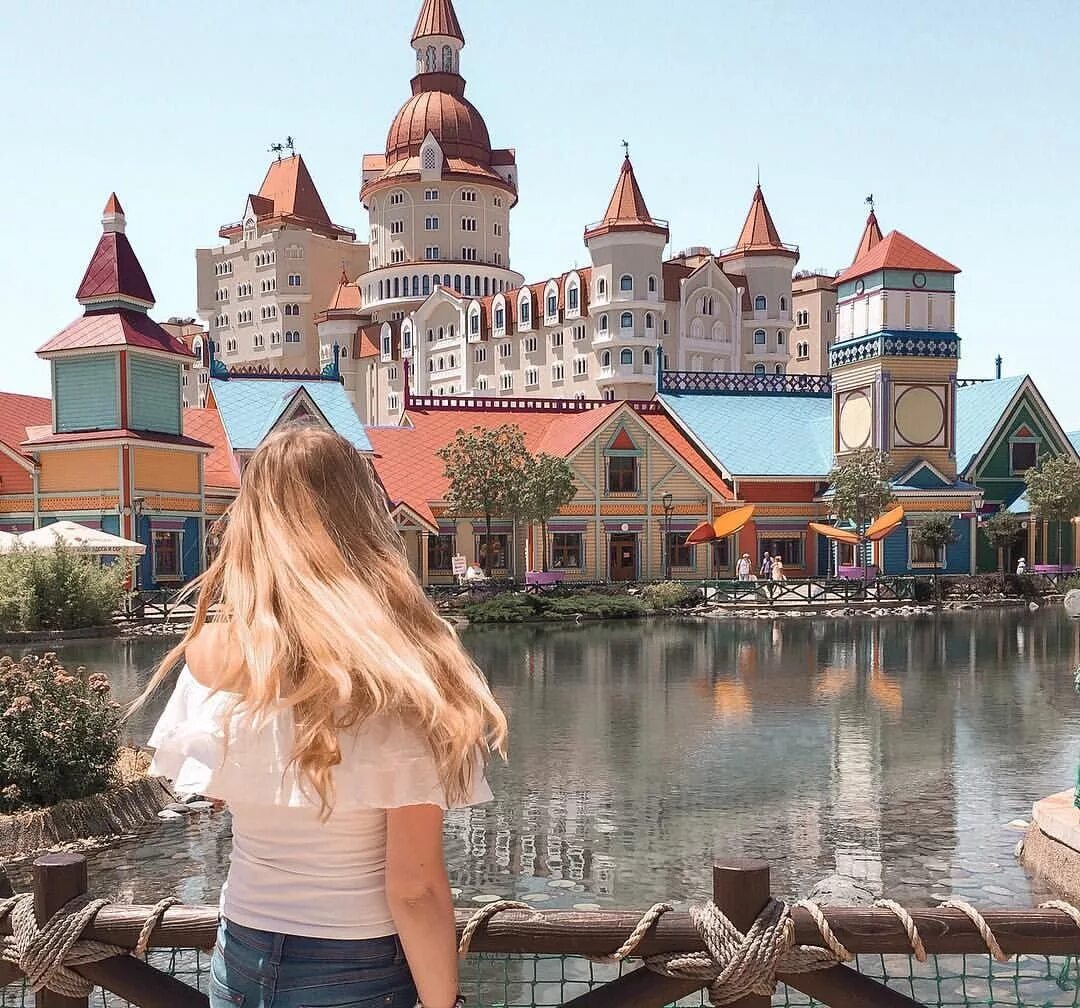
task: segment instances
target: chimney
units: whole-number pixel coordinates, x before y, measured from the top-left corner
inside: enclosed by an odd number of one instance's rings
[[[1003,357],[999,354],[996,358],[995,363],[995,377],[1000,380],[1002,377]]]

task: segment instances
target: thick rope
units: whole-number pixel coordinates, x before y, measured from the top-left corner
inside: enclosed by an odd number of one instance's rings
[[[459,957],[464,958],[468,954],[473,937],[478,929],[495,916],[509,910],[523,910],[531,912],[535,912],[533,907],[521,902],[509,900],[498,900],[481,907],[471,916],[464,929],[458,947]]]
[[[876,908],[888,910],[896,916],[905,930],[912,949],[912,953],[917,962],[925,963],[928,957],[921,936],[913,919],[906,909],[896,902],[885,899],[879,899],[873,904]]]
[[[838,962],[844,963],[853,961],[855,957],[850,952],[836,937],[824,915],[823,911],[817,903],[809,899],[798,901],[794,907],[804,909],[809,913],[820,933],[826,946]]]
[[[645,937],[648,931],[659,921],[660,917],[674,909],[669,903],[659,903],[654,905],[644,913],[638,923],[624,942],[615,952],[607,956],[593,957],[592,961],[605,964],[617,964],[632,956]]]
[[[1056,910],[1066,915],[1074,924],[1080,930],[1080,909],[1064,901],[1058,900],[1050,900],[1039,905],[1039,909],[1045,909]]]
[[[1005,954],[999,944],[981,913],[971,905],[961,900],[948,900],[940,904],[941,908],[955,909],[967,916],[979,933],[991,956],[1000,963],[1010,962],[1011,956]]]
[[[148,951],[153,932],[161,923],[167,911],[172,907],[181,903],[179,899],[172,897],[166,897],[155,904],[140,930],[136,944],[132,954],[138,958],[144,958]]]

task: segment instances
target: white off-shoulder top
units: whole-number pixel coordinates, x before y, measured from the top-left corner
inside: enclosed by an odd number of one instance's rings
[[[320,820],[318,799],[289,764],[293,746],[292,714],[285,708],[257,721],[239,709],[229,722],[229,739],[225,739],[225,716],[236,696],[209,691],[185,667],[148,743],[155,751],[151,772],[172,779],[178,793],[194,792],[227,802],[233,821],[233,845],[228,876],[221,898],[222,916],[240,925],[267,931],[319,938],[360,939],[387,936],[396,931],[385,896],[386,809],[425,804],[449,807],[426,739],[393,715],[372,716],[342,739],[342,763],[334,768],[335,806],[327,821]],[[493,796],[479,768],[464,805],[481,804]]]

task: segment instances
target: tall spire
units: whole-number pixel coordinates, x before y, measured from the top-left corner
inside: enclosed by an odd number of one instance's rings
[[[590,238],[614,231],[643,231],[668,235],[666,222],[659,221],[651,217],[635,175],[629,154],[625,154],[614,191],[603,219],[586,230],[585,237],[587,242]]]
[[[877,220],[875,211],[871,209],[855,255],[851,263],[856,262],[882,240],[883,236]]]
[[[125,307],[144,312],[154,304],[154,296],[141,266],[125,234],[126,218],[116,194],[112,192],[101,215],[103,232],[77,292],[76,298],[89,309],[104,302],[121,302]]]
[[[783,245],[767,205],[759,182],[756,186],[749,211],[735,246],[731,251],[735,253],[749,251],[775,251],[781,253],[791,253],[792,249]]]
[[[465,39],[453,5],[452,0],[425,0],[418,17],[411,40],[414,45],[420,40],[430,37],[446,37],[455,39],[464,45]]]

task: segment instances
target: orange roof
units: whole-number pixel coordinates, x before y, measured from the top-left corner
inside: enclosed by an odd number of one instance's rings
[[[411,40],[414,44],[419,39],[430,36],[442,36],[456,39],[464,44],[465,40],[453,5],[452,0],[425,0],[417,20]]]
[[[112,192],[104,208],[103,215],[123,214],[124,212],[115,192]]]
[[[219,412],[213,408],[185,408],[183,412],[183,433],[187,437],[212,446],[212,451],[204,458],[204,480],[207,488],[239,489],[240,481],[239,469],[231,449]]]
[[[791,254],[793,249],[783,244],[766,203],[759,183],[755,189],[750,208],[739,237],[732,251],[736,253],[749,251],[774,252],[781,254]]]
[[[943,272],[957,274],[960,269],[900,232],[893,230],[873,246],[838,277],[837,282],[842,283],[884,269],[904,269]]]
[[[361,359],[380,356],[380,351],[378,343],[381,324],[374,324],[358,328],[353,344],[352,354],[355,359]]]
[[[320,196],[301,156],[295,155],[272,162],[258,193],[259,197],[272,201],[275,214],[299,217],[331,226],[331,222]]]
[[[882,234],[875,213],[872,209],[869,215],[855,255],[852,262],[856,262],[882,240]]]
[[[336,311],[359,310],[361,306],[361,295],[358,286],[354,283],[349,281],[347,274],[343,269],[336,289],[327,308],[328,311]]]
[[[48,427],[51,432],[52,416],[52,406],[51,399],[42,397],[0,392],[0,442],[10,451],[24,458],[30,458],[20,446],[28,440],[28,428],[39,427]]]
[[[528,410],[514,411],[459,410],[431,411],[409,409],[406,416],[412,427],[370,427],[366,429],[375,453],[373,459],[376,471],[388,496],[394,505],[403,504],[435,525],[431,504],[445,499],[449,489],[438,450],[452,442],[458,430],[480,427],[491,429],[504,424],[514,424],[522,430],[528,450],[567,457],[609,421],[626,403],[615,402],[575,413],[557,413]],[[731,499],[731,491],[704,457],[664,414],[646,414],[639,417],[721,497]]]
[[[667,226],[653,219],[650,214],[639,186],[628,154],[624,159],[614,191],[603,219],[586,230],[585,235],[586,240],[614,231],[647,231],[667,235],[669,234]]]

